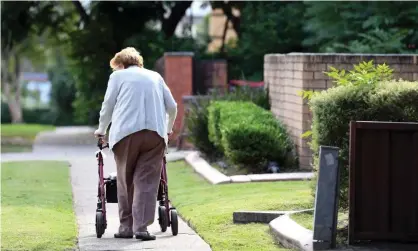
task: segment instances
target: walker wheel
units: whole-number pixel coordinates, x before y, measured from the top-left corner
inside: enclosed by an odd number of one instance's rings
[[[99,212],[101,211],[97,212],[96,213],[96,232],[97,238],[101,238],[105,231],[106,225],[103,212]]]
[[[178,233],[178,215],[176,210],[174,209],[173,208],[170,212],[171,224],[171,228],[173,236],[176,236]]]
[[[166,232],[168,224],[167,214],[166,211],[166,207],[164,206],[159,206],[158,210],[159,220],[160,227],[162,232]]]

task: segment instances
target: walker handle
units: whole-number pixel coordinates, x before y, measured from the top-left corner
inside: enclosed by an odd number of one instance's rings
[[[101,151],[103,149],[109,147],[109,144],[107,143],[104,145],[103,146],[104,142],[103,138],[104,140],[104,135],[99,135],[98,140],[97,146],[98,146]]]

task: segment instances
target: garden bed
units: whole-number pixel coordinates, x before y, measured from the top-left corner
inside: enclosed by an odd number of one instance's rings
[[[226,175],[227,176],[240,175],[244,175],[249,174],[248,170],[246,170],[240,169],[235,166],[231,165],[227,165],[223,163],[226,163],[222,160],[217,160],[219,161],[215,161],[209,162],[209,164],[220,172]],[[204,155],[203,157],[206,161],[207,159]]]
[[[213,251],[226,251],[239,249],[243,251],[264,250],[289,250],[283,248],[279,248],[270,234],[268,224],[252,224],[240,225],[234,224],[232,218],[233,212],[240,210],[253,210],[268,211],[305,209],[309,208],[311,199],[309,182],[303,181],[290,181],[282,182],[260,183],[227,184],[220,186],[214,186],[208,183],[201,177],[192,171],[194,170],[182,161],[168,164],[168,174],[170,178],[170,195],[173,203],[179,211],[180,215],[195,229],[202,238],[210,244]]]

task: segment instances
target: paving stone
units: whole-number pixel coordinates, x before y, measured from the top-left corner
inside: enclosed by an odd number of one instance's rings
[[[188,251],[194,250],[211,251],[209,245],[202,240],[185,222],[179,219],[179,236],[172,236],[170,228],[164,234],[160,230],[157,219],[157,215],[154,223],[150,226],[149,231],[157,235],[157,240],[150,242],[141,242],[134,239],[130,240],[113,239],[113,234],[118,230],[118,215],[117,204],[107,204],[108,208],[108,227],[105,233],[101,239],[95,238],[95,216],[97,185],[97,164],[94,158],[86,157],[82,158],[76,158],[71,161],[71,172],[77,219],[79,227],[79,246],[80,250],[154,250],[165,250]],[[115,165],[113,159],[107,158],[105,161],[105,174],[115,171]]]

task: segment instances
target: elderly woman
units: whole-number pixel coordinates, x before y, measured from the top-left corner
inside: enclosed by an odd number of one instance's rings
[[[169,89],[160,75],[156,72],[143,68],[143,59],[134,48],[129,47],[117,53],[109,64],[114,71],[110,76],[106,92],[100,113],[99,127],[95,132],[96,137],[103,137],[112,121],[109,136],[109,147],[113,151],[117,167],[117,190],[120,224],[119,231],[113,237],[118,238],[132,238],[134,234],[137,239],[146,240],[155,240],[156,237],[147,231],[147,227],[154,222],[157,195],[162,165],[162,160],[165,153],[168,141],[168,136],[172,131],[173,126],[177,113],[177,105]]]

